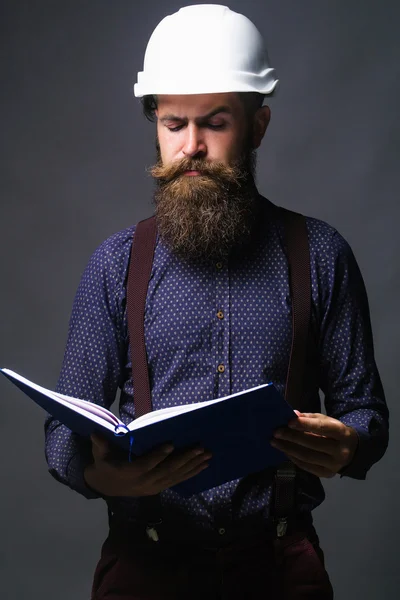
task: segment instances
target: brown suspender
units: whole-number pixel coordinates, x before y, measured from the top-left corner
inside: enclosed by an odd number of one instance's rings
[[[309,246],[306,222],[304,216],[288,210],[280,208],[278,209],[284,224],[284,231],[287,253],[292,310],[292,343],[285,390],[285,397],[289,404],[294,408],[300,409],[303,404],[304,378],[310,328],[311,306],[311,279]],[[275,477],[273,514],[277,522],[277,534],[280,538],[286,533],[287,525],[287,519],[296,509],[296,489],[295,485],[296,469],[292,462],[287,462],[278,467]]]
[[[292,307],[292,344],[286,384],[285,395],[286,400],[295,408],[301,408],[304,385],[304,377],[311,312],[311,280],[309,247],[307,229],[305,219],[302,215],[284,209],[280,209],[283,218],[289,270],[289,276]]]
[[[152,410],[151,394],[147,358],[145,344],[144,326],[145,306],[148,284],[150,279],[157,234],[155,218],[151,217],[138,223],[135,232],[131,252],[127,288],[127,313],[132,364],[132,375],[134,391],[135,418],[144,415]]]
[[[305,365],[310,325],[311,303],[311,286],[309,245],[305,218],[301,215],[279,207],[278,213],[283,221],[288,262],[292,305],[292,345],[286,384],[285,397],[294,408],[302,407]],[[135,411],[135,417],[140,416],[152,410],[150,382],[145,346],[144,327],[145,304],[152,266],[157,234],[155,218],[151,217],[137,224],[132,246],[127,287],[127,313],[131,353]],[[279,467],[276,473],[275,482],[273,514],[277,520],[277,536],[284,535],[287,525],[287,517],[291,515],[295,508],[295,466],[289,462]]]

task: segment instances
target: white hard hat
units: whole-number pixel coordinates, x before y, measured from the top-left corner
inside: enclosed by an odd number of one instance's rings
[[[274,90],[278,82],[275,75],[275,70],[269,66],[268,54],[261,34],[255,26],[248,18],[222,5],[204,4],[184,7],[172,15],[165,17],[159,24],[151,35],[145,54],[143,71],[138,73],[138,80],[134,87],[134,95],[139,98],[147,95],[168,94],[172,95],[235,92],[257,92],[264,95],[270,95]]]

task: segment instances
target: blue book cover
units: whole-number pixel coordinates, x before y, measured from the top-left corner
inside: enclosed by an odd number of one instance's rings
[[[192,478],[175,486],[174,490],[184,496],[189,496],[269,467],[274,467],[287,460],[286,455],[269,444],[275,428],[287,425],[297,415],[271,382],[223,398],[157,410],[125,424],[108,410],[91,402],[62,395],[42,387],[8,369],[0,369],[5,376],[47,412],[77,434],[87,437],[96,432],[127,451],[127,458],[142,454],[163,443],[171,442],[177,450],[199,445],[212,452],[208,468]]]

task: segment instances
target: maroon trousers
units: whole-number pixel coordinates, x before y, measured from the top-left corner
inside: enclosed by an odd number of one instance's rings
[[[324,559],[315,530],[311,525],[307,531],[292,533],[279,540],[263,535],[218,547],[209,547],[192,542],[163,541],[153,542],[142,537],[140,541],[133,535],[121,535],[121,531],[111,531],[103,546],[101,557],[96,569],[93,583],[92,600],[249,600],[257,599],[280,600],[333,600],[333,591],[324,564]]]

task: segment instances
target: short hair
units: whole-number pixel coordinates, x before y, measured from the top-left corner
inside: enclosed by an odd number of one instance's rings
[[[258,109],[263,105],[265,95],[255,92],[238,92],[239,96],[245,107],[246,114],[249,118],[253,116]],[[157,95],[145,95],[141,100],[144,115],[149,121],[154,122],[155,120],[155,112],[157,108]]]

